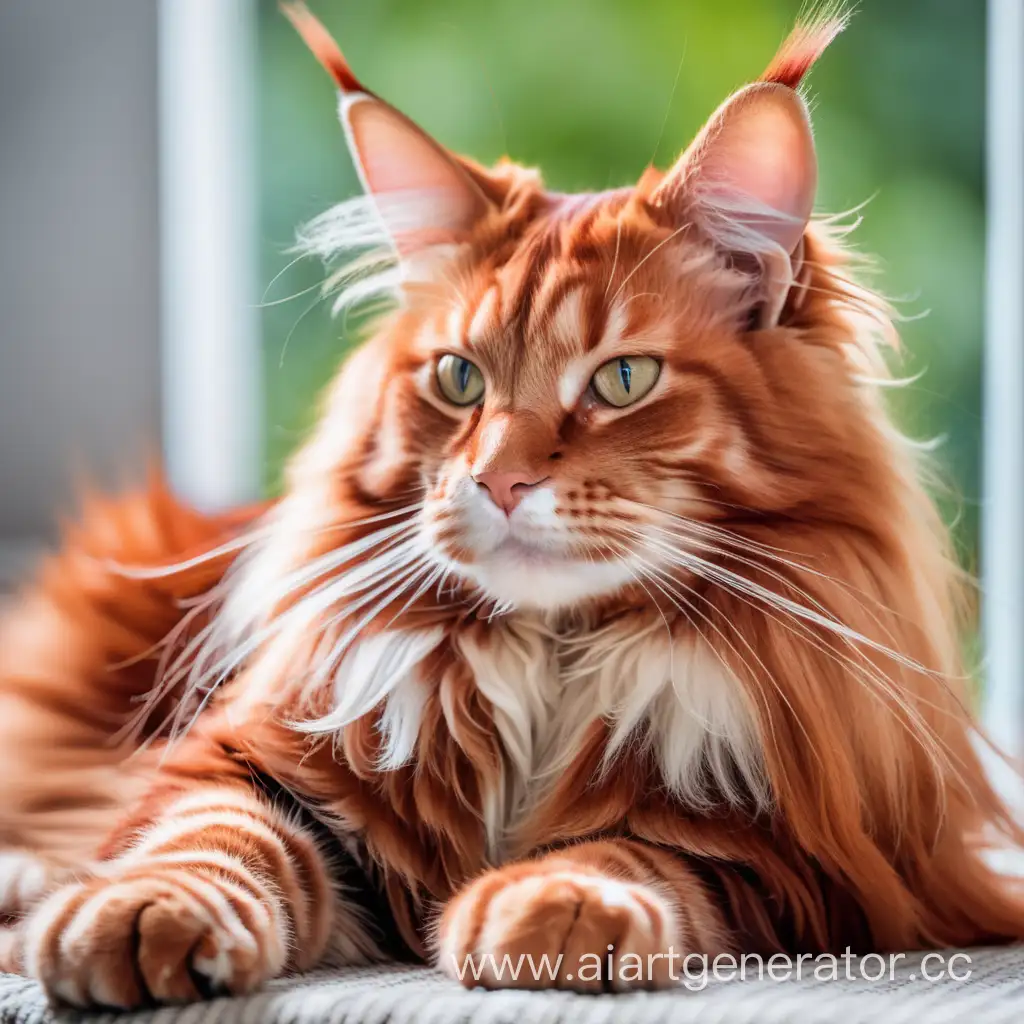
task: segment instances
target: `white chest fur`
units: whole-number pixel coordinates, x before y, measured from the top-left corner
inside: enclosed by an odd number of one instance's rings
[[[650,745],[666,786],[689,807],[708,807],[719,800],[767,800],[760,746],[752,712],[738,680],[703,641],[674,641],[662,622],[638,630],[634,622],[590,632],[553,633],[539,622],[523,618],[506,621],[484,648],[468,639],[460,645],[478,686],[493,705],[495,722],[507,759],[503,791],[489,795],[485,821],[493,854],[499,856],[503,841],[557,779],[571,767],[584,734],[598,718],[606,722],[611,730],[605,758],[611,764],[626,741],[641,734]]]
[[[642,734],[660,768],[665,786],[689,807],[704,808],[719,800],[767,802],[759,739],[753,714],[740,683],[715,653],[700,640],[672,640],[663,622],[638,628],[635,623],[607,626],[595,631],[556,632],[540,619],[516,615],[492,626],[485,636],[472,632],[456,634],[453,641],[491,707],[504,758],[502,782],[484,796],[484,816],[491,858],[500,861],[506,838],[538,802],[552,782],[571,767],[584,733],[599,718],[611,728],[605,760],[611,763],[626,741]],[[428,681],[420,676],[420,663],[440,640],[437,632],[381,635],[354,647],[342,661],[335,678],[335,711],[312,727],[317,731],[332,731],[382,703],[386,744],[385,771],[413,758]]]

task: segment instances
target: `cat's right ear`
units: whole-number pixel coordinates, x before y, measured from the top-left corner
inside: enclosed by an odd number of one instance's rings
[[[651,197],[652,203],[680,225],[696,224],[722,251],[756,266],[759,325],[769,327],[777,322],[791,289],[799,283],[804,233],[813,209],[817,179],[817,163],[807,104],[797,89],[806,72],[845,25],[848,16],[830,7],[825,14],[796,26],[759,81],[741,89],[720,106],[687,150],[659,184]]]
[[[463,242],[492,209],[491,203],[456,159],[406,116],[365,88],[356,78],[333,38],[302,2],[282,3],[283,10],[314,54],[339,86],[339,114],[354,162],[365,191],[371,195],[400,255],[410,255],[429,246]]]

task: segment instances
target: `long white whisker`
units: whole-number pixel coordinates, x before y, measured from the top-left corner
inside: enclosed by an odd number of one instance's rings
[[[803,553],[790,549],[766,544],[752,539],[716,524],[697,521],[663,508],[633,499],[624,499],[628,504],[637,506],[657,514],[667,520],[677,522],[686,527],[697,526],[725,534],[746,546],[750,546],[766,553],[778,553],[803,557]],[[701,497],[701,502],[745,512],[751,511],[743,506]]]
[[[670,527],[658,526],[651,524],[651,528],[671,533],[679,533],[692,540],[693,533],[710,538],[718,543],[737,548],[746,555],[759,555],[771,561],[830,583],[838,587],[858,601],[860,606],[889,639],[895,639],[891,631],[867,604],[898,618],[906,618],[900,612],[889,607],[875,596],[847,582],[813,567],[805,562],[782,557],[786,554],[798,555],[802,558],[810,557],[805,554],[763,544],[715,524],[698,522],[683,516],[640,502],[629,502],[660,514],[670,521]],[[808,594],[796,587],[793,581],[782,577],[756,562],[747,562],[731,551],[727,552],[713,547],[708,548],[715,553],[728,556],[770,574],[773,578],[798,591],[802,596],[812,600]]]
[[[871,684],[869,690],[891,714],[895,714],[895,709],[881,697],[886,697],[902,711],[905,719],[898,719],[914,736],[928,745],[935,759],[948,762],[948,752],[938,744],[933,731],[921,715],[920,711],[905,698],[894,684],[870,662],[850,638],[838,633],[839,638],[844,640],[865,663],[860,664],[814,635],[807,625],[808,616],[802,616],[765,598],[762,593],[753,593],[736,584],[732,579],[726,579],[727,587],[752,606],[765,611],[761,604],[767,604],[770,609],[780,611],[793,621],[793,627],[774,615],[775,620],[816,649],[851,669],[855,676]],[[677,556],[676,563],[687,569],[696,576],[722,585],[722,580],[713,578],[700,569],[712,564],[698,558],[696,565],[686,560],[685,554],[654,540],[653,545],[663,555]],[[648,546],[652,545],[652,538],[630,528],[625,528]],[[758,598],[760,603],[755,605],[750,598]],[[821,626],[812,615],[810,621]],[[798,608],[803,608],[794,602],[788,602]],[[743,582],[743,577],[731,574]],[[880,653],[889,653],[884,647]]]
[[[764,564],[750,560],[749,556],[757,555],[777,564],[822,580],[839,588],[857,601],[859,605],[891,640],[894,636],[878,615],[868,604],[894,616],[901,617],[900,613],[886,605],[876,597],[840,579],[804,563],[782,557],[771,550],[757,549],[756,542],[747,545],[739,535],[728,537],[720,527],[682,520],[668,528],[651,524],[651,528],[670,535],[681,536],[713,553],[727,557],[763,572],[793,589],[809,600],[814,600],[790,579],[782,576]],[[702,542],[694,538],[694,534],[729,546],[724,549],[708,541]]]
[[[329,551],[281,579],[263,607],[270,620],[263,626],[252,620],[239,627],[251,631],[247,637],[230,625],[232,591],[222,603],[220,616],[228,615],[227,622],[217,616],[192,639],[170,665],[168,654],[183,631],[174,629],[165,640],[167,646],[156,677],[158,681],[128,728],[136,736],[158,701],[184,680],[185,690],[165,720],[152,733],[151,740],[170,728],[169,744],[187,732],[215,691],[241,667],[249,656],[298,619],[311,619],[343,598],[377,584],[377,589],[357,604],[373,599],[381,584],[401,569],[401,565],[415,549],[415,523],[405,521],[381,528],[366,537]],[[274,616],[271,611],[288,600],[289,596],[362,555],[376,551],[369,560],[338,579],[318,586],[282,614]],[[420,504],[370,516],[347,525],[364,525],[410,515]],[[236,565],[196,612],[207,609],[222,598],[219,589],[227,585],[230,576],[242,572]],[[195,707],[193,698],[200,693],[204,694]],[[330,529],[344,528],[335,523]],[[188,725],[184,717],[190,710]]]
[[[254,648],[266,643],[270,636],[285,630],[297,613],[304,619],[313,617],[303,600],[296,607],[273,621],[271,630],[261,632],[244,643],[241,650],[235,649],[224,661],[205,672],[206,692],[193,712],[188,723],[182,727],[180,716],[172,728],[169,745],[187,732],[206,706],[214,693]],[[353,604],[357,606],[363,606],[383,591],[389,591],[384,603],[394,599],[396,582],[401,587],[408,579],[408,573],[397,580],[389,579]],[[375,609],[348,635],[353,638],[378,613],[379,609]],[[326,629],[334,622],[353,610],[353,605],[348,605],[343,612],[321,628]],[[332,592],[329,603],[335,603],[341,595]],[[190,686],[191,692],[196,692],[204,683]],[[183,710],[186,705],[184,699],[179,705],[179,710]],[[316,678],[327,674],[318,669]],[[334,660],[327,660],[327,671]],[[324,591],[330,591],[331,587],[325,587]]]
[[[224,661],[211,665],[202,656],[193,661],[193,656],[200,653],[210,635],[197,637],[176,660],[172,669],[172,684],[187,676],[191,676],[193,688],[212,675],[222,678],[236,667],[254,650],[289,624],[295,613],[294,607],[274,618],[268,627],[256,630],[251,637],[232,648]],[[346,593],[356,592],[361,579],[342,578],[349,586],[339,592],[336,581],[321,585],[309,593],[297,606],[303,616],[312,615],[340,599]],[[315,578],[325,574],[337,566],[336,552],[332,552],[327,565],[312,563],[314,567],[292,579],[286,577],[280,593],[276,595],[276,603],[280,604],[299,587],[307,585]],[[388,561],[405,553],[401,548],[410,544],[399,534],[377,557],[389,556]],[[356,552],[346,549],[345,561],[372,546],[360,543]],[[376,559],[371,559],[369,565],[382,571],[387,568],[387,561],[384,566],[376,566]],[[211,628],[215,630],[218,623],[212,623]]]
[[[408,585],[419,579],[424,567],[425,556],[422,556],[410,565],[402,567],[394,578],[387,581],[365,595],[357,602],[346,606],[323,627],[327,630],[351,617],[353,612],[359,610],[383,594],[383,599],[365,616],[354,626],[349,629],[332,647],[314,674],[312,681],[312,687],[322,684],[344,654],[352,642],[387,605],[398,597]]]
[[[104,561],[105,570],[122,578],[138,580],[158,579],[176,575],[248,547],[256,541],[269,535],[269,528],[264,527],[259,529],[246,532],[231,540],[193,557],[165,566],[132,566],[112,560]]]
[[[722,640],[730,648],[753,678],[757,678],[750,664],[718,625],[675,590],[675,586],[682,587],[695,598],[704,601],[709,607],[713,607],[709,599],[694,589],[666,574],[656,566],[634,553],[635,557],[645,566],[650,573],[657,573],[670,582],[666,582],[666,587],[682,601],[691,612],[698,615]],[[819,752],[814,747],[810,737],[800,717],[782,688],[748,640],[740,631],[736,629],[735,634],[752,656],[780,697],[789,709],[793,719],[803,734],[814,757],[821,763]],[[728,672],[732,671],[718,651],[711,645],[712,649]],[[769,727],[774,731],[774,723],[769,721]],[[669,597],[668,590],[662,590]]]
[[[683,537],[689,546],[714,554],[754,569],[792,590],[827,615],[827,609],[816,599],[792,580],[771,567],[744,555],[735,550],[723,548],[713,543],[695,538],[692,532],[705,532],[715,536],[709,531],[692,531],[688,534],[684,528],[677,526],[671,530],[656,526],[650,526],[656,531],[675,538]],[[882,603],[830,575],[784,558],[766,553],[758,553],[763,557],[799,572],[806,573],[838,587],[855,599],[861,608],[888,639],[895,640],[893,633],[876,612],[866,605],[860,597],[866,597],[882,610],[895,614]],[[922,666],[920,671],[928,671]]]
[[[853,629],[834,617],[816,601],[811,600],[823,610],[807,607],[794,600],[721,565],[688,551],[680,551],[668,545],[662,545],[664,552],[675,559],[678,564],[712,582],[729,585],[733,590],[740,590],[771,605],[828,630],[856,645],[867,647],[915,672],[931,675],[936,674],[911,658]],[[785,581],[793,590],[799,590],[789,581]],[[654,544],[661,543],[649,537]]]
[[[156,579],[178,574],[248,547],[260,540],[270,537],[274,531],[273,524],[265,523],[220,545],[193,557],[165,566],[140,566],[128,565],[111,559],[104,563],[106,569],[112,573],[130,579]],[[405,515],[412,515],[423,506],[421,501],[395,510],[347,522],[334,523],[308,532],[314,535],[367,525]]]
[[[346,632],[334,645],[319,667],[313,679],[306,687],[306,693],[314,693],[323,685],[328,676],[338,671],[341,661],[352,642],[360,636],[365,629],[388,605],[401,598],[405,591],[427,577],[427,581],[406,605],[432,586],[437,568],[424,559],[412,566],[409,572],[357,623]],[[317,719],[310,722],[293,721],[291,726],[301,731],[316,732],[323,720]],[[327,716],[335,727],[348,723],[338,717],[340,709],[336,709]]]

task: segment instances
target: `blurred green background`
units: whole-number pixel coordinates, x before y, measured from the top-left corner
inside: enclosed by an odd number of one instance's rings
[[[669,164],[723,98],[760,73],[802,9],[796,0],[380,0],[363,3],[311,0],[313,8],[339,40],[359,77],[447,145],[488,163],[506,153],[519,162],[540,167],[552,188],[597,190],[634,181],[648,163]],[[943,500],[968,567],[976,562],[983,256],[984,3],[967,0],[862,0],[852,24],[809,79],[821,165],[820,212],[838,212],[869,200],[854,241],[858,249],[876,256],[881,273],[871,279],[904,313],[902,372],[924,375],[893,398],[899,422],[913,437],[945,439],[936,456],[946,484]],[[315,291],[323,269],[310,259],[288,267],[294,227],[359,188],[336,118],[333,85],[278,11],[274,0],[262,0],[260,21],[261,273],[265,288],[263,326],[267,399],[267,487],[277,490],[281,465],[316,416],[316,395],[345,355],[347,338]]]

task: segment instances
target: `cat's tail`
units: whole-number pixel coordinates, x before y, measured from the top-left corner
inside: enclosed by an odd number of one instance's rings
[[[122,814],[123,809],[146,785],[156,754],[133,757],[145,735],[126,729],[155,685],[165,644],[189,613],[190,601],[217,584],[236,552],[226,540],[242,535],[259,510],[220,516],[205,516],[178,502],[156,476],[145,489],[121,498],[87,500],[79,523],[68,529],[62,549],[44,562],[36,577],[11,603],[0,621],[0,889],[4,889],[3,857],[13,868],[20,857],[36,854],[44,864],[79,864]],[[27,873],[8,883],[20,892],[34,869],[23,859]],[[163,704],[171,706],[177,694],[168,691]],[[203,554],[215,549],[222,552],[215,558]]]

